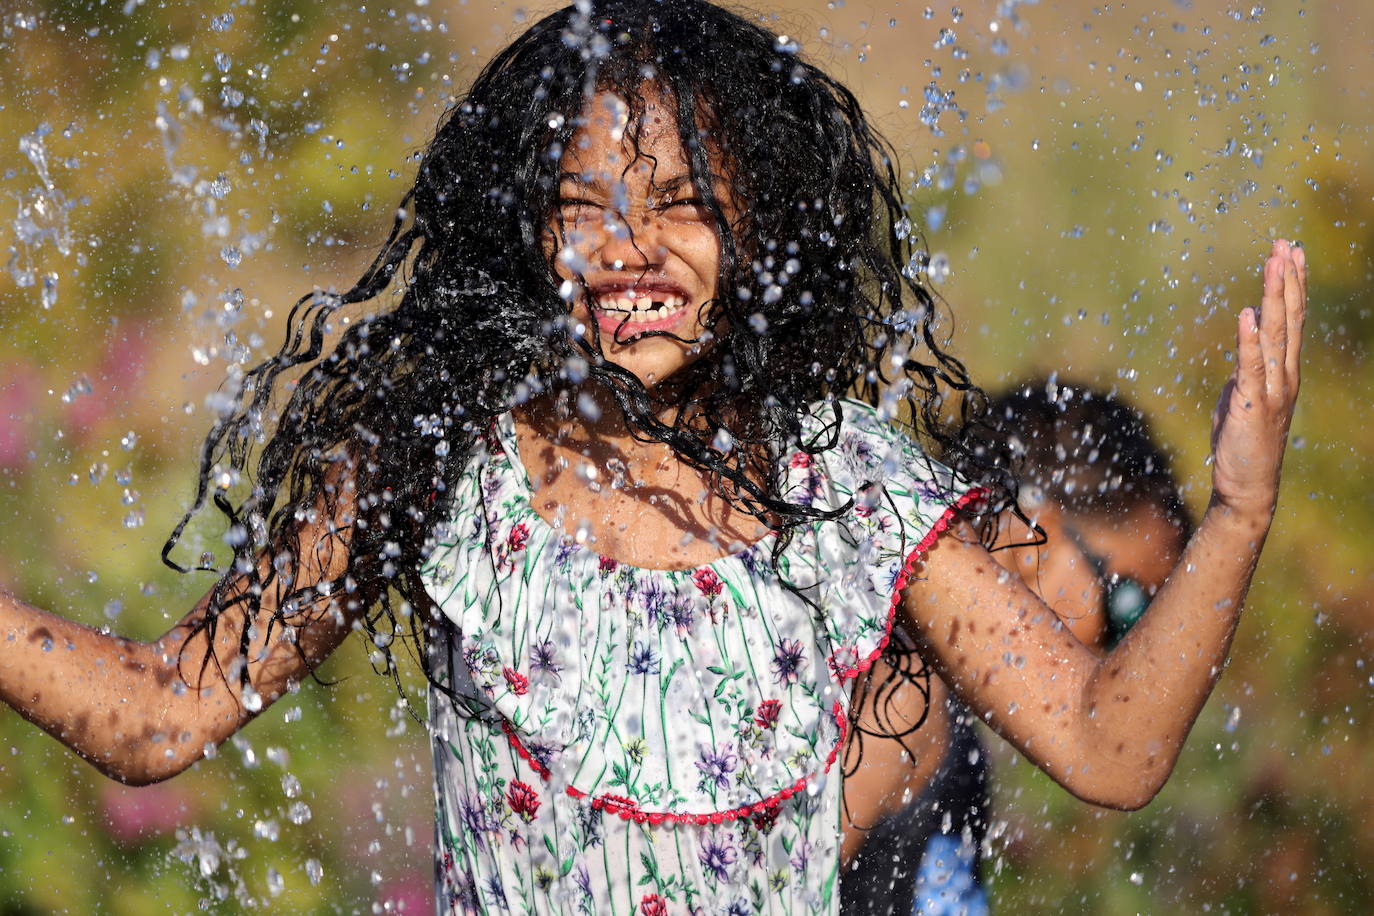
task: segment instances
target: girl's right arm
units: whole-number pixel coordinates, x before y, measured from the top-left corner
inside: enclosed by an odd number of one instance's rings
[[[260,608],[248,624],[247,652],[241,646],[246,614],[230,611],[219,618],[212,639],[200,625],[209,607],[210,595],[160,639],[147,643],[112,635],[32,607],[0,589],[0,699],[112,778],[127,784],[144,785],[177,775],[240,728],[317,666],[342,642],[373,597],[366,590],[302,604],[285,625],[268,626],[285,592],[274,585],[263,590]],[[333,516],[302,524],[298,532],[301,551],[294,573],[297,586],[341,578],[347,566],[351,502],[340,498]],[[245,699],[240,673],[245,662],[252,693]],[[273,559],[266,551],[258,560],[265,573]],[[232,585],[234,595],[248,587],[246,576]]]

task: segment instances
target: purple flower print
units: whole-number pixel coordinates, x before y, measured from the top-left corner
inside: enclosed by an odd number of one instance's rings
[[[547,639],[533,644],[529,653],[530,672],[548,675],[555,683],[559,682],[562,666],[558,665],[556,650],[552,641]]]
[[[735,863],[738,857],[738,850],[728,842],[728,835],[724,843],[718,842],[715,836],[708,834],[703,837],[701,847],[699,851],[699,860],[704,868],[712,873],[717,882],[729,881],[729,867]]]
[[[924,480],[917,483],[916,492],[921,499],[926,501],[943,502],[948,501],[950,497],[948,490],[937,482],[932,480],[928,481]]]
[[[589,870],[585,863],[580,863],[577,868],[575,878],[577,886],[581,892],[581,897],[578,905],[580,911],[591,914],[594,904],[594,898]]]
[[[637,640],[631,650],[627,666],[630,673],[639,675],[658,674],[660,670],[659,665],[659,657],[651,645]]]
[[[814,851],[813,844],[808,841],[802,841],[793,849],[795,850],[790,860],[791,866],[798,872],[805,872],[809,866],[810,857]]]
[[[525,743],[525,748],[536,762],[546,769],[551,767],[556,751],[555,746],[538,741],[530,740]]]
[[[686,599],[676,599],[667,607],[667,619],[671,621],[680,637],[685,637],[690,633],[694,617],[691,601]]]
[[[730,746],[726,745],[723,749],[703,746],[696,766],[702,773],[701,783],[704,788],[712,783],[719,788],[728,787],[730,774],[735,771],[738,758]]]
[[[904,564],[901,562],[893,562],[884,571],[883,577],[885,594],[890,594],[897,590],[897,583],[903,570]]]
[[[459,815],[464,830],[472,839],[477,849],[485,849],[487,841],[487,834],[496,831],[499,826],[488,811],[485,802],[479,797],[464,795],[459,801]]]
[[[492,906],[498,907],[503,910],[508,910],[509,907],[502,882],[498,874],[491,874],[486,881],[486,895]]]
[[[843,439],[840,445],[840,451],[849,467],[861,475],[874,465],[872,445],[865,439],[856,435],[848,434]]]
[[[783,639],[780,644],[770,665],[777,683],[784,685],[796,684],[800,676],[800,670],[805,664],[801,640],[797,639]]]
[[[650,624],[662,624],[663,620],[662,614],[667,597],[662,585],[655,578],[651,577],[640,593],[640,599],[645,609],[647,618]]]
[[[752,916],[754,911],[745,898],[735,898],[726,908],[724,916]]]
[[[470,872],[465,872],[450,879],[446,879],[448,900],[451,908],[462,913],[478,913],[478,895],[474,880]]]

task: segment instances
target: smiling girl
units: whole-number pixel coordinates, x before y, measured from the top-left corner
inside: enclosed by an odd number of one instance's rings
[[[158,642],[125,641],[0,597],[0,697],[115,779],[144,784],[181,772],[302,679],[357,628],[391,660],[397,640],[416,639],[432,691],[440,912],[835,913],[843,820],[838,759],[852,718],[850,683],[885,652],[895,660],[894,625],[964,701],[1070,792],[1104,806],[1139,807],[1160,788],[1221,669],[1274,508],[1283,449],[1297,388],[1305,277],[1303,252],[1276,241],[1265,267],[1261,307],[1240,313],[1238,369],[1221,396],[1214,433],[1214,498],[1182,561],[1131,635],[1103,659],[1081,645],[1034,594],[998,568],[982,545],[1016,486],[967,442],[982,399],[945,346],[903,213],[892,153],[871,130],[852,95],[769,32],[701,0],[607,1],[554,12],[497,55],[437,129],[387,245],[355,288],[300,301],[281,351],[245,375],[233,409],[207,436],[195,511],[210,500],[227,515],[233,558],[210,593]]]

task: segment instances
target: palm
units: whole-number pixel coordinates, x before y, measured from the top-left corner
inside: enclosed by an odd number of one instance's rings
[[[1247,307],[1239,318],[1237,366],[1218,399],[1213,425],[1214,499],[1233,510],[1263,515],[1272,511],[1277,491],[1280,466],[1299,386],[1301,338],[1306,306],[1306,264],[1304,251],[1278,239],[1265,265],[1263,295],[1259,313]]]

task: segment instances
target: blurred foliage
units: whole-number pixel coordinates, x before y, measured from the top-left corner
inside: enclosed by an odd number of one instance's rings
[[[770,27],[802,37],[812,55],[855,87],[905,158],[913,217],[951,275],[938,278],[958,351],[988,388],[1040,371],[1113,385],[1153,414],[1197,509],[1207,500],[1207,416],[1229,366],[1235,312],[1257,299],[1259,262],[1271,235],[1303,238],[1314,262],[1305,384],[1279,513],[1227,673],[1163,795],[1142,813],[1107,813],[1077,802],[1009,753],[1000,753],[992,886],[999,912],[1360,913],[1374,911],[1374,770],[1369,769],[1374,581],[1363,561],[1370,549],[1371,368],[1374,183],[1366,92],[1374,68],[1363,42],[1374,17],[1360,2],[1287,5],[963,2],[961,10],[798,1],[763,4]],[[0,9],[0,259],[0,487],[9,524],[0,525],[0,581],[39,605],[136,637],[158,636],[209,583],[172,574],[157,561],[162,540],[190,498],[196,450],[229,364],[261,357],[280,337],[285,310],[302,292],[350,283],[382,237],[435,119],[480,63],[529,18],[522,9],[429,1],[382,5],[270,0],[198,3],[145,0],[16,0]],[[313,684],[279,703],[212,759],[164,786],[133,790],[112,785],[13,714],[0,720],[0,914],[429,911],[431,803],[425,738],[367,662],[362,641],[345,645]],[[220,531],[195,527],[180,556],[215,548]]]

